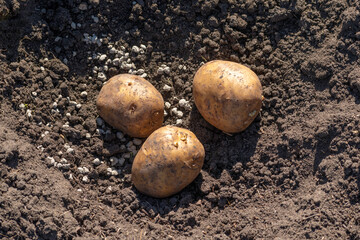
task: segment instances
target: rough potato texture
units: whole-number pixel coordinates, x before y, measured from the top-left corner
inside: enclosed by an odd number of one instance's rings
[[[136,188],[141,192],[147,195],[158,198],[162,198],[170,196],[182,190],[196,178],[200,171],[204,163],[205,151],[203,145],[191,131],[185,129],[172,126],[165,126],[152,133],[144,143],[134,160],[132,168],[132,180]]]
[[[97,100],[97,107],[99,114],[107,123],[116,128],[133,137],[143,138],[148,136],[162,125],[164,117],[164,102],[161,95],[152,84],[139,76],[127,74],[121,74],[113,77],[102,87]]]
[[[240,132],[246,129],[256,117],[260,110],[262,102],[262,86],[256,74],[248,68],[238,63],[227,61],[216,60],[207,63],[198,70],[194,78],[193,87],[193,95],[196,106],[201,114],[210,124],[223,131],[229,133],[233,133]]]

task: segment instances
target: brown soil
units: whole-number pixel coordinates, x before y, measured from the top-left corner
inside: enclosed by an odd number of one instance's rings
[[[360,59],[360,5],[358,1],[334,0],[322,1],[286,0],[230,0],[170,1],[148,0],[127,1],[71,0],[0,0],[0,238],[7,239],[303,239],[360,239]],[[129,53],[129,61],[138,69],[144,69],[148,79],[162,93],[164,100],[185,113],[180,126],[191,129],[205,146],[206,156],[204,167],[197,179],[180,193],[165,199],[156,199],[142,195],[132,186],[130,172],[133,153],[118,170],[122,172],[116,176],[109,175],[107,169],[111,167],[110,156],[122,157],[128,150],[124,147],[133,138],[126,136],[120,140],[116,137],[116,131],[108,125],[97,125],[97,115],[95,100],[104,81],[102,71],[108,78],[116,74],[128,72],[127,66],[120,67],[115,64],[116,55],[109,45],[119,50]],[[204,121],[193,104],[191,89],[193,76],[202,63],[214,59],[232,60],[244,64],[257,73],[263,85],[265,98],[261,113],[250,127],[241,133],[229,137]],[[192,109],[184,109],[177,104],[180,99],[189,99]],[[175,124],[178,117],[168,114],[164,124]],[[157,73],[162,64],[170,66],[170,72]],[[145,45],[143,54],[132,47]],[[98,167],[92,163],[98,157],[102,162]],[[171,87],[170,91],[162,90],[165,83]],[[89,172],[80,171],[77,167],[87,167]],[[95,57],[105,54],[106,60]],[[80,96],[84,90],[88,96]]]

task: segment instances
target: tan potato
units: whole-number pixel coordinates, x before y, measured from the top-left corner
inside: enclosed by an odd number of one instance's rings
[[[217,128],[228,133],[234,133],[243,131],[248,127],[259,113],[262,103],[262,86],[256,74],[248,68],[238,63],[228,61],[216,60],[207,63],[200,68],[195,75],[193,83],[193,95],[196,106],[204,119]]]
[[[192,182],[198,175],[204,163],[205,150],[202,144],[192,132],[186,129],[172,126],[165,126],[153,132],[144,143],[134,159],[132,167],[132,181],[137,189],[141,192],[152,197],[161,198],[167,197],[179,192]]]
[[[99,114],[106,122],[115,128],[120,130],[132,137],[144,138],[150,135],[152,132],[161,127],[164,119],[164,102],[161,95],[152,84],[139,76],[127,74],[121,74],[113,77],[103,86],[100,92],[96,103]]]

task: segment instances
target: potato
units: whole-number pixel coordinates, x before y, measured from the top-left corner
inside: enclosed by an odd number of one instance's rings
[[[192,182],[198,175],[203,165],[204,161],[205,151],[203,146],[194,134],[190,131],[182,128],[171,126],[165,126],[153,132],[144,143],[134,159],[132,167],[132,182],[139,191],[147,195],[158,198],[162,198],[167,197],[179,192]]]
[[[113,77],[103,86],[100,92],[96,103],[99,114],[106,122],[115,128],[122,131],[132,137],[144,138],[149,136],[152,132],[161,127],[164,119],[164,102],[161,95],[152,84],[139,76],[127,74],[121,74]]]
[[[204,119],[217,128],[227,133],[234,133],[243,131],[248,127],[259,113],[262,103],[262,86],[256,74],[248,68],[238,63],[228,61],[217,60],[206,63],[196,73],[193,82],[193,95],[195,103],[200,113]]]

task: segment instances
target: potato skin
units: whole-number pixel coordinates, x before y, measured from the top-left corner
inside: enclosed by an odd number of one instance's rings
[[[254,72],[241,64],[229,61],[215,60],[205,64],[196,72],[193,83],[193,95],[196,106],[204,119],[217,128],[228,133],[234,133],[243,131],[251,124],[259,112],[262,104],[262,87],[260,81]]]
[[[115,128],[120,130],[132,137],[144,138],[150,135],[152,132],[161,127],[164,119],[164,101],[162,96],[150,82],[138,76],[129,74],[120,74],[111,78],[102,88],[98,96],[96,104],[100,116],[109,124]]]
[[[171,126],[165,126],[153,132],[144,143],[134,159],[132,167],[132,181],[136,188],[142,193],[153,197],[160,198],[168,197],[182,190],[194,180],[199,174],[204,162],[205,152],[203,145],[191,131],[182,128]]]

